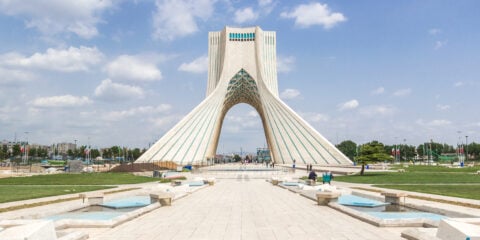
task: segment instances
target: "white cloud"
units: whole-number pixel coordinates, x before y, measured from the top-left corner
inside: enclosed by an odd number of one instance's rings
[[[202,73],[207,72],[208,68],[208,57],[206,56],[201,56],[189,63],[182,63],[177,70],[182,71],[194,73]]]
[[[456,82],[454,83],[454,87],[460,87],[465,85],[465,83],[460,81],[461,82]]]
[[[385,88],[384,87],[380,87],[376,89],[371,92],[372,95],[379,95],[384,93],[385,92]]]
[[[103,12],[113,7],[113,1],[109,0],[88,0],[76,1],[54,0],[17,1],[4,0],[0,0],[0,12],[12,16],[19,16],[25,19],[25,24],[27,28],[34,28],[46,35],[52,35],[64,32],[73,33],[83,38],[88,39],[98,35],[97,24],[102,22],[101,16]]]
[[[251,7],[247,7],[247,8],[242,9],[235,12],[234,22],[240,24],[248,22],[254,22],[258,17],[258,13],[254,12]]]
[[[258,116],[252,113],[256,111],[251,111],[245,115],[228,115],[225,117],[224,128],[227,133],[235,133],[244,132],[249,130],[261,128],[261,122]]]
[[[361,109],[360,108],[360,113],[368,117],[384,116],[388,116],[394,114],[396,110],[395,109],[394,107],[386,105],[374,105],[372,106],[368,106]]]
[[[92,103],[92,101],[87,97],[86,96],[78,97],[70,95],[63,95],[61,96],[57,96],[47,97],[37,98],[32,101],[31,104],[36,107],[70,107],[87,105]]]
[[[299,112],[299,115],[303,118],[308,122],[310,123],[325,122],[329,121],[329,117],[326,115],[318,113],[312,112]]]
[[[293,11],[289,12],[282,12],[280,17],[287,18],[295,18],[295,25],[302,28],[307,28],[313,25],[319,25],[324,27],[324,29],[329,29],[333,27],[339,23],[348,20],[342,13],[332,12],[326,4],[316,3],[315,2],[308,4],[303,4],[296,7]]]
[[[29,57],[23,56],[17,53],[11,53],[0,55],[0,64],[6,66],[30,68],[34,68],[54,71],[67,72],[88,71],[90,67],[100,62],[103,58],[103,54],[95,47],[91,48],[82,46],[78,48],[74,47],[70,47],[67,49],[54,49],[50,48],[44,53],[36,53]]]
[[[441,33],[442,31],[441,29],[435,28],[431,28],[433,29],[429,29],[428,32],[430,35],[436,35]]]
[[[427,127],[439,127],[451,125],[451,121],[443,119],[438,119],[427,122],[421,119],[419,119],[415,122],[419,125],[421,125]]]
[[[410,88],[406,88],[408,89],[400,89],[394,92],[393,95],[394,96],[398,97],[410,95],[412,91]]]
[[[258,0],[258,3],[260,7],[264,7],[272,4],[274,2],[271,0]]]
[[[280,95],[281,98],[287,100],[294,99],[300,96],[300,91],[299,91],[296,89],[285,89]]]
[[[34,75],[29,72],[21,70],[4,68],[0,67],[0,85],[15,85],[21,82],[25,82],[33,80],[35,78]]]
[[[251,111],[249,111],[247,115],[247,116],[252,117],[258,117],[259,116],[257,111],[253,110]]]
[[[340,111],[354,109],[358,107],[359,106],[359,102],[355,99],[348,101],[343,103],[339,105],[339,109]]]
[[[139,57],[127,55],[121,55],[111,62],[105,67],[109,77],[113,79],[139,81],[150,81],[161,80],[162,76],[161,72],[154,63],[150,62]]]
[[[295,57],[291,56],[285,57],[281,56],[277,56],[277,71],[280,72],[289,72],[293,70],[295,63]]]
[[[196,19],[207,20],[213,13],[215,0],[157,0],[156,5],[157,9],[153,16],[153,23],[154,31],[152,35],[154,39],[171,41],[172,40],[179,37],[183,37],[194,33],[198,31]]]
[[[276,4],[277,3],[271,0],[259,0],[258,3],[258,5],[263,14],[268,15],[274,8]]]
[[[438,50],[438,49],[442,48],[447,45],[448,41],[449,40],[445,40],[441,41],[436,41],[434,46],[434,50]]]
[[[99,86],[97,86],[94,93],[96,97],[106,100],[110,101],[114,101],[125,100],[135,98],[144,98],[144,92],[141,88],[134,86],[116,83],[114,83],[109,79],[105,79],[107,80],[103,80]]]
[[[169,128],[175,123],[176,123],[181,120],[181,117],[174,115],[170,115],[172,116],[167,116],[155,118],[151,118],[147,120],[155,127],[155,128],[167,130]]]
[[[107,112],[103,117],[103,119],[110,121],[118,121],[123,119],[127,117],[132,117],[140,115],[149,115],[153,114],[164,113],[168,111],[172,108],[171,105],[167,104],[161,104],[157,106],[144,106],[128,109],[129,110],[115,111]]]
[[[436,106],[437,110],[444,111],[450,109],[450,105],[445,105],[437,104]]]

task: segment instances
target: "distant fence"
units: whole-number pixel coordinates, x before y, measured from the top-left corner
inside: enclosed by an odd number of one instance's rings
[[[177,168],[177,164],[173,162],[169,161],[157,161],[159,162],[143,163],[124,163],[116,166],[109,170],[111,172],[141,172],[159,170],[176,170]]]

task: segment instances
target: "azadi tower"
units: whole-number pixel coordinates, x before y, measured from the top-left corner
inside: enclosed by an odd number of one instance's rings
[[[267,143],[270,150],[272,159],[277,163],[292,163],[294,159],[297,164],[313,164],[332,165],[351,164],[351,161],[326,139],[282,101],[279,97],[276,62],[276,34],[272,31],[264,31],[258,27],[244,28],[236,28],[226,27],[221,32],[209,32],[209,68],[206,98],[141,156],[136,162],[171,161],[181,164],[196,164],[211,158],[215,156],[224,118],[229,109],[238,103],[246,103],[255,108],[261,118]]]

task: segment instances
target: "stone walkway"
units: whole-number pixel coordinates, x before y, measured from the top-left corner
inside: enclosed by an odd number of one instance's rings
[[[261,179],[240,178],[238,179],[222,179],[212,187],[206,188],[191,195],[174,202],[171,207],[163,207],[159,209],[111,229],[78,229],[90,233],[90,239],[114,239],[118,240],[129,239],[269,239],[333,239],[337,240],[348,239],[356,240],[361,239],[400,239],[400,233],[404,228],[378,228],[341,213],[328,207],[317,206],[315,202],[281,188],[275,187]]]

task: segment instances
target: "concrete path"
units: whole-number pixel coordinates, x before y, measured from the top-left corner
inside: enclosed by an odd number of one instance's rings
[[[159,209],[111,229],[80,229],[90,234],[90,239],[114,239],[118,240],[129,239],[261,239],[333,239],[339,240],[346,239],[400,239],[401,228],[378,228],[348,216],[330,208],[317,206],[315,202],[281,188],[273,186],[261,179],[238,178],[221,180],[214,186],[206,188],[191,195],[174,202],[171,207],[163,207]]]

